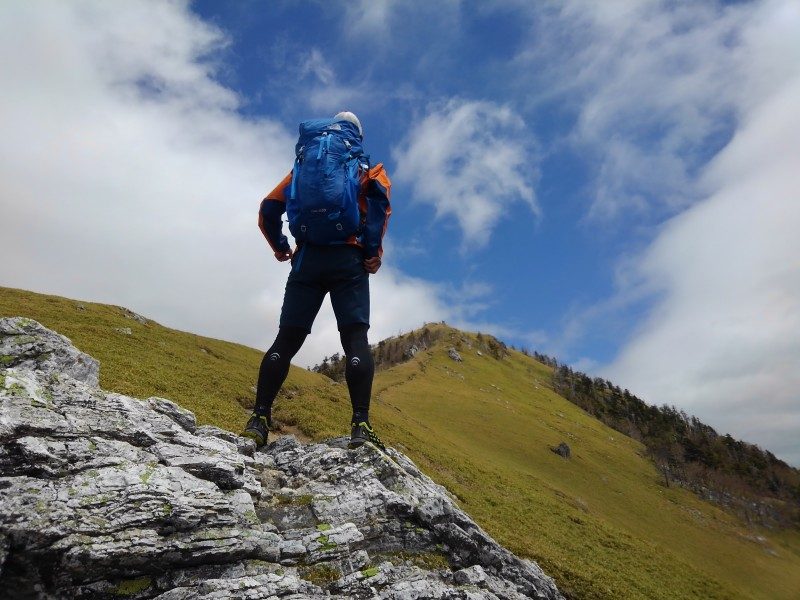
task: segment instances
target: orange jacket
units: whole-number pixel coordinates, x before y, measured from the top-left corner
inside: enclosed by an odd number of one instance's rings
[[[364,250],[365,258],[382,257],[382,240],[387,228],[391,210],[390,200],[391,182],[381,162],[362,176],[359,206],[361,216],[362,232],[360,236],[351,236],[345,243],[360,247]],[[285,211],[285,205],[292,177],[292,171],[263,199],[260,206],[258,223],[261,231],[277,257],[287,253],[290,248],[287,237],[283,234],[281,217]]]

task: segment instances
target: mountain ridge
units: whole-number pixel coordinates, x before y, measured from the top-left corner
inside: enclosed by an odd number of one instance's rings
[[[800,528],[800,471],[756,445],[721,434],[695,417],[673,407],[651,405],[609,381],[577,371],[549,356],[522,348],[518,351],[552,369],[551,388],[558,394],[615,430],[644,444],[650,458],[662,474],[666,486],[680,485],[695,492],[698,496],[729,510],[744,520],[768,527]],[[427,323],[418,329],[383,340],[372,346],[377,370],[385,370],[413,358],[417,352],[431,348],[449,333],[453,344],[447,350],[460,361],[458,350],[464,345],[478,356],[488,355],[498,360],[509,356],[509,346],[491,335],[478,333],[465,337],[464,332],[441,323]],[[345,357],[336,353],[311,369],[339,382],[344,382]]]

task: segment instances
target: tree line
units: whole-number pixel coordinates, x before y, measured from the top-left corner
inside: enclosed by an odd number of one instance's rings
[[[375,364],[376,370],[385,369],[411,359],[416,353],[430,348],[444,333],[444,329],[426,326],[422,328],[411,332],[382,340],[378,343],[370,346]],[[346,357],[335,352],[333,355],[324,357],[321,363],[314,365],[310,370],[324,375],[335,381],[343,382],[345,378]]]
[[[734,439],[730,434],[721,435],[713,428],[674,406],[653,406],[608,380],[598,377],[592,378],[580,371],[576,371],[552,358],[535,352],[531,356],[553,368],[552,382],[554,391],[612,428],[642,442],[664,479],[664,485],[678,483],[691,489],[703,497],[733,509],[747,520],[767,525],[800,526],[800,472],[756,445]]]
[[[420,329],[385,339],[376,344],[370,346],[375,364],[376,370],[386,369],[409,360],[419,352],[429,349],[435,342],[455,330],[450,330],[426,324]],[[481,351],[487,355],[497,359],[502,359],[508,355],[508,349],[506,344],[491,335],[478,332],[474,342],[463,337],[454,341],[453,346],[460,350],[466,345],[475,350]],[[338,353],[324,357],[321,363],[314,365],[310,370],[324,375],[335,381],[343,382],[345,378],[346,357]]]

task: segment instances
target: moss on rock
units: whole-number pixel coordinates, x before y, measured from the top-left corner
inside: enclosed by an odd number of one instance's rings
[[[361,573],[365,578],[369,578],[374,576],[378,574],[380,570],[378,567],[374,566],[362,570]]]
[[[152,585],[152,580],[148,577],[139,577],[139,578],[123,580],[112,590],[112,594],[119,596],[134,596],[144,591]]]

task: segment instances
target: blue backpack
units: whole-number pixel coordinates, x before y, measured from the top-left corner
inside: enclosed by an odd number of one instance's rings
[[[362,173],[370,168],[368,157],[364,155],[357,127],[348,121],[336,121],[332,119],[319,119],[302,122],[299,127],[299,135],[289,197],[286,204],[289,229],[297,242],[324,245],[343,243],[351,236],[360,234],[361,222],[358,201]]]

